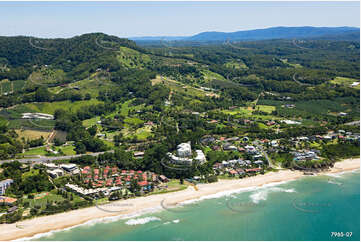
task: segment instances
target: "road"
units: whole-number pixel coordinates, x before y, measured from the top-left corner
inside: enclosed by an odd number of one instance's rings
[[[269,163],[269,167],[273,168],[274,169],[279,169],[279,167],[275,166],[272,162],[272,161],[269,157],[267,153],[266,153],[261,145],[258,145],[260,144],[256,141],[253,142],[253,143],[261,152],[263,156],[264,154],[264,156],[268,162]]]
[[[86,154],[82,154],[65,156],[51,157],[47,157],[45,156],[37,158],[30,158],[14,159],[4,160],[0,160],[0,164],[16,161],[18,161],[22,163],[35,162],[45,163],[49,161],[62,160],[64,160],[82,156],[85,155],[98,156],[96,155],[102,154],[108,152],[114,152],[114,150],[109,150],[111,151],[99,152],[92,153]]]
[[[298,73],[294,73],[293,78],[292,76],[293,80],[294,81],[299,84],[302,85],[308,85],[310,84],[304,83],[303,83],[299,81],[296,79],[296,74]]]

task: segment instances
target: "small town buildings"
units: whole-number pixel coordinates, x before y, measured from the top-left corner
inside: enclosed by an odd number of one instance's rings
[[[7,188],[8,189],[14,181],[11,179],[5,179],[7,180],[0,181],[0,195],[6,194],[5,193]]]

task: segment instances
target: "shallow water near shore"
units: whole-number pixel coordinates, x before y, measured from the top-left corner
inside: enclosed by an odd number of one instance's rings
[[[204,200],[179,207],[168,207],[166,200],[163,206],[166,210],[140,216],[135,218],[121,219],[117,221],[84,225],[60,232],[48,233],[42,237],[34,237],[33,240],[308,240],[360,240],[360,171],[353,171],[344,173],[301,178],[302,179],[254,189],[216,198]],[[333,237],[331,232],[344,232],[342,237]]]

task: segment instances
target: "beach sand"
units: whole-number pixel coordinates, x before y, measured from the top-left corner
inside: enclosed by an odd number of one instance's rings
[[[271,172],[263,175],[259,175],[242,179],[222,180],[216,183],[197,185],[197,189],[191,186],[184,190],[176,192],[139,197],[131,199],[112,202],[105,205],[90,207],[52,215],[39,217],[22,221],[12,224],[0,224],[0,240],[6,241],[33,236],[37,234],[68,228],[94,220],[118,216],[126,216],[134,214],[138,214],[153,210],[170,208],[180,203],[192,200],[194,200],[221,193],[240,190],[245,188],[261,186],[267,184],[294,180],[304,176],[303,172],[299,171],[283,170],[276,172]],[[337,173],[354,170],[360,168],[360,157],[353,159],[348,159],[341,162],[337,162],[333,168],[318,174]]]

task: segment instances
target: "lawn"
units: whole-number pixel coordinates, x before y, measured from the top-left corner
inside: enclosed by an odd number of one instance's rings
[[[36,148],[32,148],[28,150],[23,153],[24,156],[32,156],[39,155],[44,156],[48,153],[45,149],[45,147],[38,147]]]
[[[61,150],[65,155],[74,155],[77,153],[74,150],[75,147],[72,145],[65,145],[67,146],[62,146],[57,149],[57,151]]]
[[[134,117],[127,117],[129,118],[125,118],[124,121],[126,123],[133,125],[141,124],[145,122],[144,121],[138,118]]]

